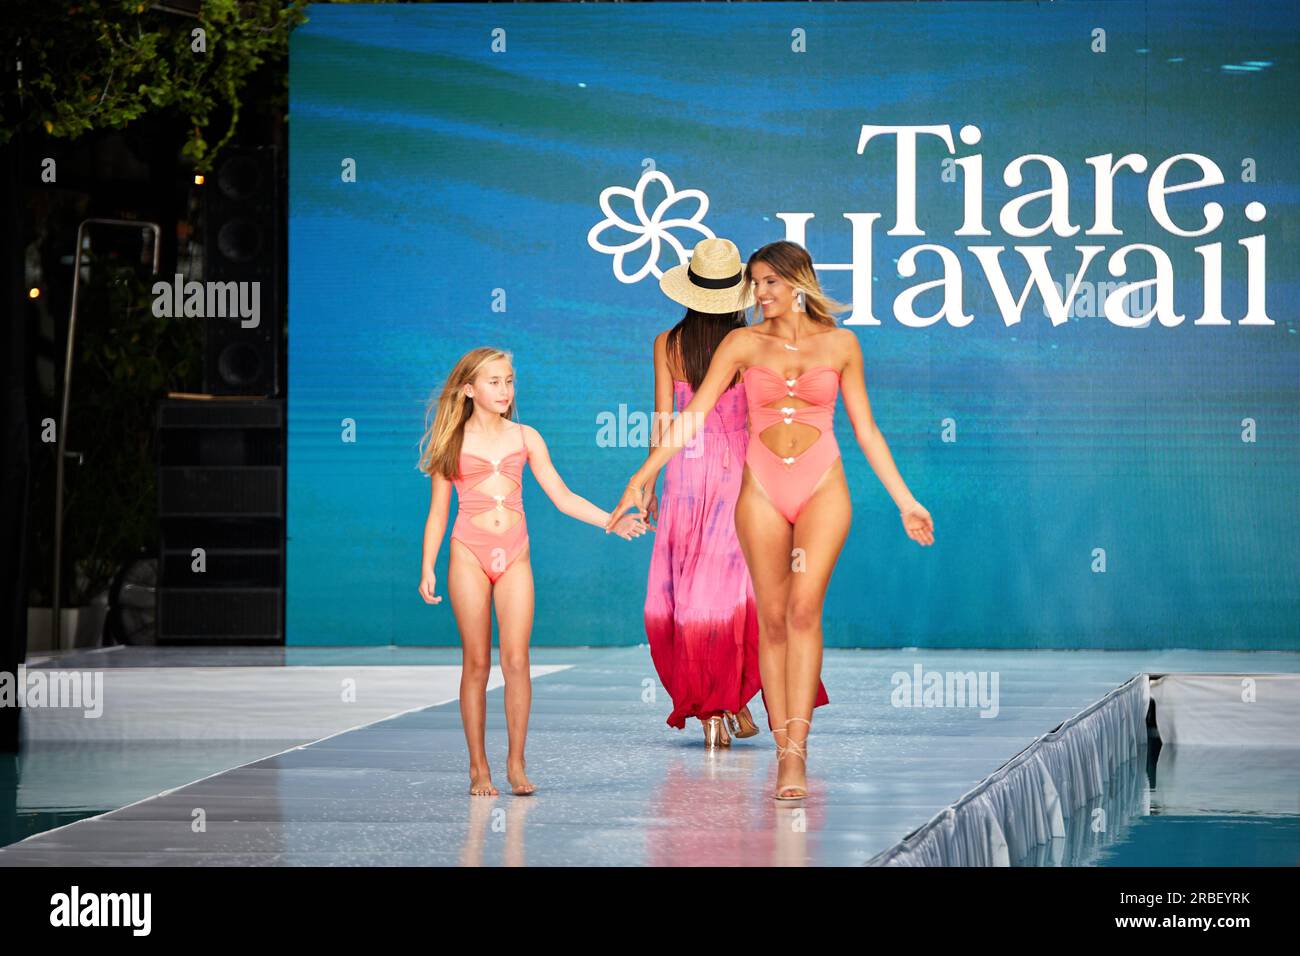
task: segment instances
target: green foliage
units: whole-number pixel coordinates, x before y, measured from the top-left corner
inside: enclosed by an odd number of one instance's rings
[[[187,118],[192,131],[181,152],[205,172],[238,126],[243,85],[261,65],[286,63],[290,30],[306,20],[305,0],[203,0],[198,19],[153,11],[145,0],[74,0],[70,3],[41,0],[17,0],[6,5],[0,43],[5,53],[3,92],[0,96],[0,143],[6,142],[16,128],[44,129],[51,137],[73,139],[91,130],[123,127],[149,111],[172,111]],[[287,99],[287,68],[278,76],[280,101]],[[21,61],[21,88],[16,81],[17,65],[9,50]],[[228,117],[220,130],[210,128],[222,117]]]

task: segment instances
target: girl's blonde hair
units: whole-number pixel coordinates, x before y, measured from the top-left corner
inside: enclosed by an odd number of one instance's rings
[[[491,347],[478,347],[468,352],[458,360],[440,390],[431,395],[425,414],[426,429],[420,442],[418,469],[426,475],[439,474],[450,480],[458,477],[465,422],[469,419],[473,412],[473,399],[464,393],[464,386],[472,383],[484,365],[502,358],[514,364],[510,352]],[[503,417],[512,421],[516,414],[516,405],[513,399]],[[434,420],[428,422],[432,412]]]
[[[780,240],[758,248],[748,259],[744,272],[744,281],[747,285],[753,281],[752,272],[755,263],[764,262],[784,281],[794,287],[804,291],[805,309],[809,319],[817,323],[833,327],[838,325],[835,313],[850,309],[851,305],[841,303],[827,296],[822,289],[808,252],[799,244],[786,240]],[[753,319],[754,324],[761,320],[760,305],[755,296]]]

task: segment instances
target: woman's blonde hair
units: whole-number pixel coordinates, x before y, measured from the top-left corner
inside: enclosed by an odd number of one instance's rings
[[[431,395],[425,414],[426,429],[420,442],[418,469],[428,475],[439,474],[450,480],[458,477],[465,422],[469,419],[473,412],[473,399],[464,393],[464,386],[472,383],[484,365],[501,358],[513,363],[511,353],[492,347],[478,347],[468,352],[459,359],[439,391]],[[503,417],[512,421],[516,414],[516,405],[513,399]],[[429,422],[431,412],[434,420]]]
[[[752,273],[753,267],[757,262],[765,262],[784,282],[804,291],[805,310],[810,320],[833,328],[838,325],[835,313],[850,309],[851,305],[841,303],[827,296],[821,287],[810,254],[799,244],[786,240],[780,240],[764,246],[752,253],[745,266],[743,281],[747,284],[753,281]],[[760,306],[756,295],[753,307],[753,325],[761,320]]]

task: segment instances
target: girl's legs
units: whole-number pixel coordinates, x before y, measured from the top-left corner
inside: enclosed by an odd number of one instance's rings
[[[525,795],[536,789],[525,773],[525,744],[531,705],[529,646],[534,614],[534,585],[530,560],[530,549],[526,549],[497,580],[492,591],[497,614],[500,661],[505,681],[505,705],[508,736],[507,778],[515,795]]]
[[[461,715],[469,754],[471,787],[469,792],[474,795],[496,795],[499,791],[492,785],[485,747],[486,688],[491,664],[491,584],[472,552],[456,539],[451,539],[448,575],[448,591],[461,639],[462,651],[462,672],[459,697]]]
[[[793,535],[793,547],[799,552],[801,572],[792,574],[786,612],[786,701],[789,717],[803,718],[791,721],[786,729],[786,742],[797,753],[804,753],[820,679],[823,649],[822,616],[824,600],[830,577],[847,536],[851,519],[851,501],[841,464],[837,463],[819,485],[798,516]],[[806,789],[806,760],[796,758],[783,761],[778,776],[778,788],[788,786]]]

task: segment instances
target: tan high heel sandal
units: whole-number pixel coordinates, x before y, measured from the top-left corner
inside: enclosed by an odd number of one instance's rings
[[[728,736],[721,715],[701,720],[704,729],[705,745],[707,750],[729,747],[731,742]]]
[[[803,718],[793,717],[787,719],[780,732],[785,733],[789,742],[785,748],[777,743],[778,763],[788,753],[792,752],[797,756],[804,760],[806,767],[806,748],[800,742],[790,741],[787,729],[789,722],[797,720],[806,723],[811,727],[811,722]],[[779,786],[773,798],[779,801],[797,801],[805,799],[808,795],[808,788],[795,785]],[[774,735],[778,732],[773,730]]]
[[[741,739],[754,736],[759,733],[759,729],[752,719],[747,707],[743,707],[737,712],[724,712],[725,717],[731,729],[733,736]]]

